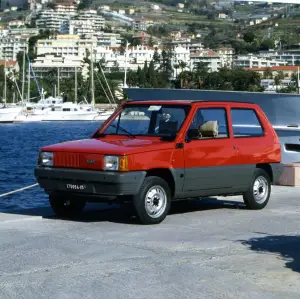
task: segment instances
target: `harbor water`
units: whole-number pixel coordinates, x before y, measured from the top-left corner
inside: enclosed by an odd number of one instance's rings
[[[101,124],[101,122],[39,122],[35,123],[0,124],[0,194],[4,193],[36,183],[34,175],[34,166],[36,168],[39,149],[44,146],[60,142],[86,138],[90,137]],[[41,188],[37,186],[31,189],[0,198],[0,211],[17,210],[27,208],[43,207],[48,206],[48,200],[46,195]]]

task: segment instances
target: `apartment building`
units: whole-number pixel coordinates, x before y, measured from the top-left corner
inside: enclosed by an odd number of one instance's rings
[[[77,13],[77,4],[74,2],[56,2],[55,5],[55,11],[62,14],[73,15],[75,16]]]
[[[286,61],[273,59],[268,57],[262,57],[254,56],[253,54],[250,54],[246,55],[240,55],[233,58],[233,67],[238,68],[259,68],[264,67],[283,66],[287,64],[287,62]]]
[[[58,56],[75,56],[83,58],[87,56],[87,51],[91,52],[92,48],[96,46],[96,40],[85,40],[74,37],[75,38],[68,38],[68,36],[61,36],[56,39],[38,40],[36,46],[36,52],[37,56],[48,54],[52,54]]]
[[[290,49],[286,49],[281,51],[279,51],[273,57],[277,60],[283,60],[287,62],[287,65],[291,65],[292,66],[298,64],[300,61],[300,46]]]
[[[88,9],[90,10],[87,10],[79,11],[77,18],[79,20],[88,20],[93,22],[93,27],[95,31],[103,29],[105,26],[105,19],[100,15],[98,15],[96,10]]]
[[[221,47],[216,49],[215,50],[215,51],[219,56],[221,60],[221,66],[224,67],[232,68],[233,62],[233,57],[235,52],[233,48],[227,47]]]
[[[38,57],[32,62],[32,66],[34,70],[36,78],[44,78],[48,76],[50,72],[56,78],[58,74],[58,68],[59,70],[59,74],[60,78],[69,78],[74,76],[75,72],[80,73],[84,76],[86,76],[88,70],[88,66],[83,62],[81,57],[69,56],[64,56],[46,55],[43,57]]]
[[[204,49],[202,50],[192,54],[190,54],[190,61],[191,69],[195,69],[201,63],[205,63],[207,67],[209,72],[213,72],[218,71],[222,66],[222,61],[221,56],[214,51],[213,51],[209,49]]]
[[[5,37],[0,39],[0,59],[9,60],[17,60],[17,54],[22,51],[26,50],[28,43],[27,39],[23,38],[22,38]]]
[[[92,34],[95,32],[93,24],[94,24],[92,20],[81,20],[75,19],[73,20],[69,20],[69,25],[68,23],[69,30],[68,28],[68,33],[72,35],[77,35],[82,36],[88,34]]]
[[[55,11],[51,9],[44,9],[46,10],[42,10],[37,14],[36,25],[38,29],[48,29],[51,31],[55,31],[63,33],[67,33],[68,31],[68,24],[71,17],[70,15],[65,15]]]
[[[148,28],[149,27],[153,25],[154,23],[152,19],[144,18],[137,18],[132,22],[132,26],[133,30],[142,31],[146,31]]]
[[[271,73],[273,78],[280,72],[282,72],[284,76],[285,79],[289,79],[291,78],[293,74],[297,75],[298,69],[300,67],[296,66],[271,66],[273,67],[268,67]],[[254,71],[260,73],[263,77],[267,69],[267,67],[255,67],[253,68],[245,68],[248,70]]]
[[[84,35],[96,33],[102,30],[105,26],[105,20],[102,16],[98,15],[97,16],[97,11],[93,10],[88,10],[86,11],[82,11],[78,13],[77,17],[71,20],[69,20],[69,34],[76,34],[82,36]]]

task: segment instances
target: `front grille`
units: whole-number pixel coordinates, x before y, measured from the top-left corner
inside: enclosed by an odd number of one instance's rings
[[[76,153],[72,153],[56,152],[54,155],[54,166],[57,167],[75,168],[79,168],[80,166],[80,154]]]

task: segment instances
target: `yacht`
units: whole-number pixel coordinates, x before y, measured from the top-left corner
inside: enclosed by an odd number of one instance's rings
[[[43,120],[43,116],[49,112],[53,107],[56,108],[61,108],[63,104],[63,99],[61,98],[56,98],[49,96],[51,97],[49,97],[45,99],[43,98],[36,103],[26,103],[22,110],[21,111],[17,116],[14,121],[15,122],[36,122],[41,121]]]
[[[10,107],[2,106],[4,107],[0,107],[0,123],[10,123],[14,122],[14,121],[20,113],[22,109],[22,107],[14,106],[16,107]]]
[[[86,108],[74,103],[70,102],[66,102],[61,105],[61,107],[53,107],[44,114],[42,118],[42,121],[90,121],[94,120],[97,115],[98,117],[98,112],[93,110],[92,109],[88,107]]]

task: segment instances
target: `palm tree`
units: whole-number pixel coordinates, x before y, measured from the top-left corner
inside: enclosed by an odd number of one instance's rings
[[[175,70],[175,76],[177,79],[177,72],[179,68],[179,64],[174,64],[174,66],[173,66]]]
[[[188,64],[186,62],[182,61],[179,62],[179,67],[181,68],[181,72],[183,72],[185,68],[186,68]]]
[[[266,67],[264,73],[264,79],[272,79],[273,77],[273,73],[271,68],[270,67]]]

